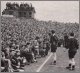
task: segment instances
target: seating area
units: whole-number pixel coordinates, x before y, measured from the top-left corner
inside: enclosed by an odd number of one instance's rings
[[[49,37],[50,35],[50,30],[54,28],[59,39],[63,39],[63,36],[65,32],[68,33],[72,31],[75,31],[73,32],[77,35],[75,36],[78,40],[77,36],[78,38],[79,32],[79,24],[75,23],[65,23],[55,22],[47,21],[49,22],[43,21],[39,21],[35,19],[28,19],[22,18],[18,19],[20,18],[10,17],[1,17],[1,65],[2,63],[1,67],[1,71],[4,72],[13,72],[22,71],[20,70],[24,71],[24,68],[22,68],[26,65],[29,65],[35,62],[38,63],[37,58],[41,58],[47,56],[50,49]],[[65,24],[64,26],[62,25]],[[72,25],[73,24],[75,25]]]

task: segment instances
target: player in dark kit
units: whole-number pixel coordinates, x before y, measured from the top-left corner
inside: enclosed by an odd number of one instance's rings
[[[74,58],[77,52],[77,50],[79,47],[78,41],[74,38],[74,33],[70,33],[70,36],[68,42],[68,47],[69,51],[68,49],[69,62],[69,66],[66,67],[66,69],[73,70],[75,70],[75,63]]]
[[[53,29],[51,32],[52,33],[50,37],[51,50],[52,54],[53,53],[54,58],[54,62],[53,62],[55,66],[56,64],[56,53],[58,41],[57,35],[56,37],[55,32]]]

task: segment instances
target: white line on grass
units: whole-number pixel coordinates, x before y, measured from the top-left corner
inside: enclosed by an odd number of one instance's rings
[[[50,58],[53,54],[51,53],[49,56],[43,63],[37,70],[36,72],[40,72],[40,71],[45,64]]]

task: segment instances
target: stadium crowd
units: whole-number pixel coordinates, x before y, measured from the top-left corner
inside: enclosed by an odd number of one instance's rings
[[[26,44],[22,45],[17,45],[14,43],[7,44],[7,47],[6,48],[1,50],[1,71],[4,72],[17,72],[21,70],[21,68],[22,70],[25,65],[30,65],[32,63],[37,62],[37,58],[40,57],[44,57],[48,55],[49,47],[49,42],[44,40],[43,42],[39,41],[39,37],[36,37],[34,41],[32,42],[27,42]]]
[[[27,18],[27,22],[25,19],[20,19],[22,20],[18,19],[5,17],[6,18],[2,17],[1,20],[1,72],[15,72],[24,71],[24,68],[22,68],[26,65],[31,65],[29,64],[36,62],[37,64],[37,58],[40,57],[40,58],[43,57],[47,56],[50,49],[50,38],[49,40],[50,35],[49,30],[53,25],[50,24],[48,27],[48,23],[39,21],[33,19],[29,19],[29,21]],[[63,39],[60,39],[58,41],[58,46],[61,46],[62,42],[63,44]],[[59,39],[60,38],[60,34],[59,32],[57,34],[59,35]],[[56,23],[55,27],[57,25]],[[56,28],[55,30],[57,30]],[[78,31],[77,29],[76,31]]]

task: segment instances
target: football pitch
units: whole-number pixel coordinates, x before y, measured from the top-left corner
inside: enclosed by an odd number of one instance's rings
[[[37,61],[39,62],[28,65],[25,66],[25,72],[71,72],[64,67],[68,66],[69,61],[68,56],[68,51],[67,49],[64,53],[64,48],[62,47],[58,47],[57,52],[57,61],[56,65],[52,65],[51,63],[53,62],[53,55],[50,51],[48,55],[48,56],[40,58],[37,59]],[[79,49],[75,57],[76,67],[77,68],[73,71],[75,72],[79,72],[79,64],[80,66],[79,61]]]

